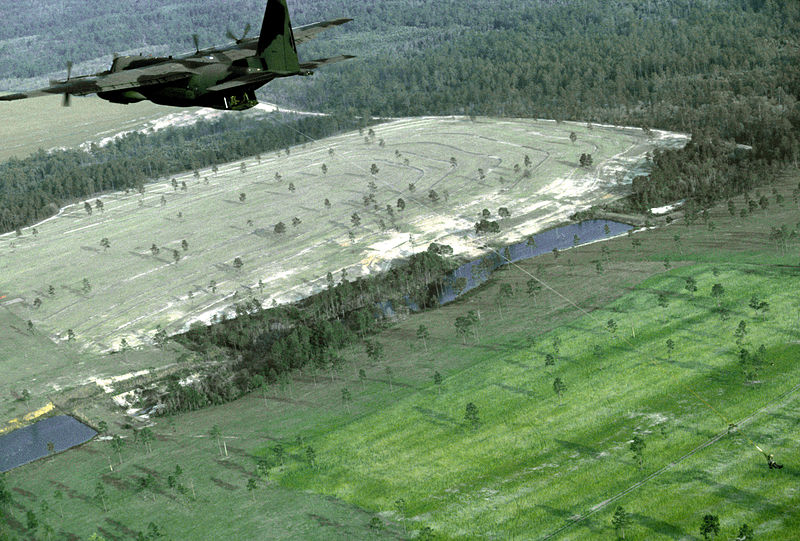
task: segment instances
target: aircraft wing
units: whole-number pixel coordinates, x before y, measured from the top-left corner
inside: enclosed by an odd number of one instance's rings
[[[49,87],[31,91],[8,94],[0,96],[0,101],[10,101],[36,97],[55,94],[65,94],[84,95],[99,91],[93,78],[76,78],[66,82],[53,84]]]
[[[271,72],[265,71],[256,73],[244,75],[228,81],[211,86],[206,89],[207,92],[215,92],[226,91],[232,89],[236,89],[248,85],[262,85],[274,79],[276,75]]]
[[[281,75],[274,72],[266,71],[244,75],[210,87],[206,89],[209,92],[214,92],[225,91],[247,85],[259,85],[264,84],[274,79],[275,77]],[[321,66],[347,60],[355,57],[351,55],[341,55],[334,57],[315,60],[299,64],[301,70],[307,71],[316,69]]]
[[[71,78],[65,81],[55,81],[48,87],[28,92],[16,93],[0,96],[0,101],[9,101],[55,94],[86,95],[94,93],[127,90],[142,88],[180,81],[189,79],[193,75],[191,71],[181,70],[170,70],[146,68],[139,70],[128,70],[116,73]]]
[[[353,20],[349,18],[342,18],[338,19],[310,24],[291,29],[294,37],[295,44],[300,44],[308,41],[312,39],[323,30],[332,26],[339,26]]]

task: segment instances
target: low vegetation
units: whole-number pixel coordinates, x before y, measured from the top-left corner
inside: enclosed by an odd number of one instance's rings
[[[669,539],[699,533],[704,524],[717,524],[721,535],[735,536],[745,525],[761,538],[790,539],[799,524],[788,510],[796,504],[787,470],[771,470],[749,439],[787,465],[800,460],[792,440],[791,419],[800,409],[792,382],[796,377],[796,300],[789,292],[800,285],[793,254],[768,241],[772,229],[796,220],[796,206],[787,203],[798,180],[796,175],[761,193],[773,202],[782,194],[785,203],[741,218],[721,204],[693,225],[682,223],[533,259],[497,272],[492,281],[453,304],[404,319],[370,339],[382,347],[382,358],[371,357],[363,344],[342,349],[343,369],[316,379],[306,370],[231,403],[157,420],[152,439],[135,431],[112,429],[125,442],[118,450],[100,441],[7,474],[6,484],[16,505],[11,509],[12,531],[23,533],[28,510],[42,524],[58,524],[63,533],[124,535],[154,526],[169,536],[196,531],[306,539],[335,536],[434,535],[444,539],[496,531],[556,533],[563,538],[598,538],[624,532],[627,538]],[[470,310],[481,315],[464,343],[453,322]],[[548,286],[534,295],[526,294],[532,275]],[[517,294],[498,306],[498,293],[507,285]],[[126,517],[147,516],[146,521],[112,518],[124,507]],[[731,199],[736,209],[748,206],[746,198]],[[62,461],[70,460],[69,475],[64,476]],[[219,516],[242,516],[235,524]],[[280,525],[265,517],[281,515]],[[594,265],[603,258],[603,273]],[[65,519],[57,512],[63,501]]]
[[[489,214],[494,222],[505,208],[500,235],[517,236],[567,217],[575,204],[593,204],[619,192],[616,170],[641,162],[645,153],[661,144],[681,144],[681,137],[649,140],[641,130],[567,125],[528,120],[504,121],[437,118],[433,119],[403,119],[263,155],[189,171],[129,190],[99,195],[67,206],[53,219],[0,236],[0,271],[10,295],[24,300],[8,308],[55,340],[69,341],[71,328],[76,344],[105,351],[121,349],[123,337],[131,348],[151,341],[159,326],[170,334],[185,331],[196,318],[206,321],[237,304],[258,300],[263,306],[290,301],[327,287],[326,274],[331,271],[338,283],[343,269],[350,280],[387,268],[392,261],[426,249],[431,242],[447,243],[462,252],[474,246],[466,240],[479,216]],[[39,183],[34,163],[54,166],[51,176],[64,185],[126,178],[128,158],[109,147],[97,152],[111,160],[102,165],[81,167],[81,152],[36,156],[8,167]],[[149,167],[152,147],[144,135],[120,141],[120,150],[141,139],[143,157],[130,168]],[[595,170],[578,169],[579,150],[597,145]],[[197,125],[186,130],[209,131],[204,152],[216,155],[213,126]],[[75,177],[55,166],[65,156],[74,158]],[[160,150],[179,149],[176,158],[194,150],[177,139]],[[441,194],[442,201],[433,204],[423,195],[434,186]],[[282,126],[275,118],[263,117],[258,128]],[[575,130],[582,137],[573,145],[566,137]],[[447,144],[431,144],[430,138],[447,138]],[[251,133],[239,133],[249,148]],[[382,164],[378,173],[369,171],[374,162]],[[457,163],[440,159],[443,151]],[[169,133],[155,141],[171,141]],[[86,171],[103,172],[99,178]]]

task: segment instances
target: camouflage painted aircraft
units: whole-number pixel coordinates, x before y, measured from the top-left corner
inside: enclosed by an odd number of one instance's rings
[[[114,103],[127,104],[147,100],[158,104],[181,107],[199,106],[225,110],[246,110],[258,104],[254,91],[276,78],[300,75],[312,75],[315,68],[354,57],[345,55],[299,63],[296,45],[311,39],[326,28],[343,24],[353,19],[344,18],[311,24],[292,29],[285,0],[268,0],[259,38],[244,39],[250,27],[245,27],[243,37],[237,38],[229,30],[227,36],[236,41],[235,45],[200,50],[194,35],[196,53],[178,57],[155,57],[139,55],[114,57],[110,70],[93,75],[70,77],[72,63],[68,63],[67,80],[52,81],[48,88],[27,92],[0,96],[0,101],[8,101],[53,94],[64,94],[64,105],[69,105],[70,95],[86,95],[95,93],[101,98]]]

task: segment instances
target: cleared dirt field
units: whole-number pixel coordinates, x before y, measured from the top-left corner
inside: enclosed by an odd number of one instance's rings
[[[9,234],[0,237],[0,285],[10,298],[23,299],[7,308],[57,341],[65,341],[71,328],[79,345],[101,351],[118,349],[123,338],[132,346],[148,340],[159,325],[174,333],[195,320],[207,320],[239,301],[254,297],[263,303],[284,302],[304,296],[324,282],[325,273],[346,271],[350,278],[385,268],[391,260],[425,248],[433,241],[451,244],[457,253],[476,254],[477,245],[473,227],[485,207],[497,220],[499,207],[507,207],[511,216],[501,220],[501,233],[488,240],[502,242],[513,240],[562,220],[577,209],[624,193],[633,172],[656,145],[680,145],[686,137],[659,132],[649,139],[640,130],[529,120],[468,120],[460,118],[408,118],[376,126],[374,137],[353,132],[279,153],[221,166],[216,174],[208,170],[187,173],[147,185],[143,195],[131,192],[101,195],[105,210],[87,213],[82,202],[63,209],[57,216],[24,231],[22,237]],[[594,165],[584,169],[577,164],[581,153],[592,153]],[[274,232],[278,222],[285,223],[285,233]],[[407,204],[398,210],[398,197]]]

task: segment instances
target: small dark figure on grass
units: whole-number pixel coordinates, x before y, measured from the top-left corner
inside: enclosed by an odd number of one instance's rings
[[[633,439],[630,444],[630,448],[639,467],[641,469],[644,461],[643,454],[646,444],[640,436],[636,435]]]
[[[750,541],[755,538],[753,530],[750,526],[746,524],[742,524],[738,533],[737,541]]]
[[[383,530],[384,526],[384,525],[380,518],[376,516],[373,516],[370,521],[369,524],[369,528],[374,531],[379,531]]]
[[[769,469],[782,469],[784,465],[776,463],[772,454],[769,454],[766,456],[767,460]]]

